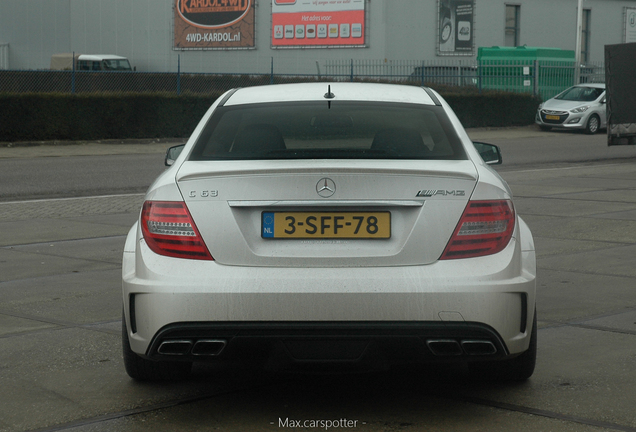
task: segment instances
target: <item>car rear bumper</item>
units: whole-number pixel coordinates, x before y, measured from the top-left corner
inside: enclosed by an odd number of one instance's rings
[[[226,266],[210,261],[180,260],[176,267],[175,259],[156,255],[140,240],[134,250],[127,248],[123,261],[123,300],[131,348],[140,355],[154,358],[191,359],[196,357],[187,349],[182,355],[161,355],[159,347],[166,340],[183,340],[192,346],[200,340],[224,341],[207,344],[207,351],[224,344],[223,355],[228,356],[246,346],[264,344],[270,348],[279,345],[288,339],[318,341],[357,341],[354,345],[385,346],[388,340],[402,340],[423,358],[431,357],[430,339],[453,340],[448,347],[459,346],[462,355],[470,355],[463,347],[466,340],[489,341],[495,348],[494,356],[519,354],[528,348],[535,303],[535,251],[523,251],[514,237],[507,248],[495,255],[471,259],[440,261],[430,265],[385,267],[275,268]]]
[[[162,328],[153,339],[145,356],[158,360],[205,361],[243,361],[247,359],[255,360],[273,367],[288,367],[300,364],[315,363],[385,364],[444,361],[489,360],[506,358],[509,354],[503,341],[493,329],[480,323],[436,322],[261,322],[174,323]]]

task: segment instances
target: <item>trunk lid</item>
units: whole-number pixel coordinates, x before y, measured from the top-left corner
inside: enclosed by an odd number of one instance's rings
[[[314,160],[270,161],[187,161],[180,167],[176,181],[194,221],[211,254],[218,263],[228,265],[304,267],[339,266],[389,266],[427,264],[438,260],[448,242],[477,183],[477,170],[471,161],[399,160]],[[302,238],[289,238],[284,231],[302,234]],[[278,220],[277,225],[269,225],[273,217]],[[378,231],[386,238],[373,238]]]

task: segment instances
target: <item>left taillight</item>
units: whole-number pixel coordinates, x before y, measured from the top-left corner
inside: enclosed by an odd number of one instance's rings
[[[515,224],[515,214],[513,205],[510,200],[496,200],[492,201],[469,201],[448,245],[439,259],[443,260],[476,257],[494,254],[503,250],[508,244],[512,236]]]
[[[145,240],[150,249],[158,254],[171,257],[204,260],[213,260],[184,202],[146,201],[143,206],[141,217],[142,232]]]

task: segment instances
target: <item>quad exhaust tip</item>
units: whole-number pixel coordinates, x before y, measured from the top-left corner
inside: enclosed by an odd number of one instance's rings
[[[463,351],[460,345],[456,340],[450,339],[439,339],[435,340],[427,340],[426,343],[428,347],[434,355],[439,356],[458,356],[463,354]]]
[[[167,340],[162,342],[157,349],[158,354],[164,355],[175,356],[193,355],[194,356],[218,356],[223,351],[227,344],[227,341],[222,339],[202,339],[198,340]]]
[[[192,355],[201,356],[216,356],[220,354],[224,349],[227,344],[226,340],[214,339],[207,340],[198,340],[192,348],[191,353]]]
[[[463,340],[459,341],[452,339],[428,339],[426,344],[431,352],[436,356],[456,356],[467,355],[472,356],[493,355],[497,353],[497,348],[491,341],[485,340]]]
[[[169,340],[161,343],[158,349],[158,353],[164,355],[183,355],[187,354],[190,350],[192,346],[192,341],[188,340]]]
[[[482,355],[493,355],[497,353],[497,349],[493,343],[487,340],[464,340],[460,342],[464,351],[469,355],[477,356]]]

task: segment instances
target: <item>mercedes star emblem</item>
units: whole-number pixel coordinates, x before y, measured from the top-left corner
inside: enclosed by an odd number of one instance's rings
[[[330,197],[334,194],[336,190],[336,186],[332,179],[327,178],[323,178],[318,181],[316,186],[316,190],[319,196],[326,198]]]

